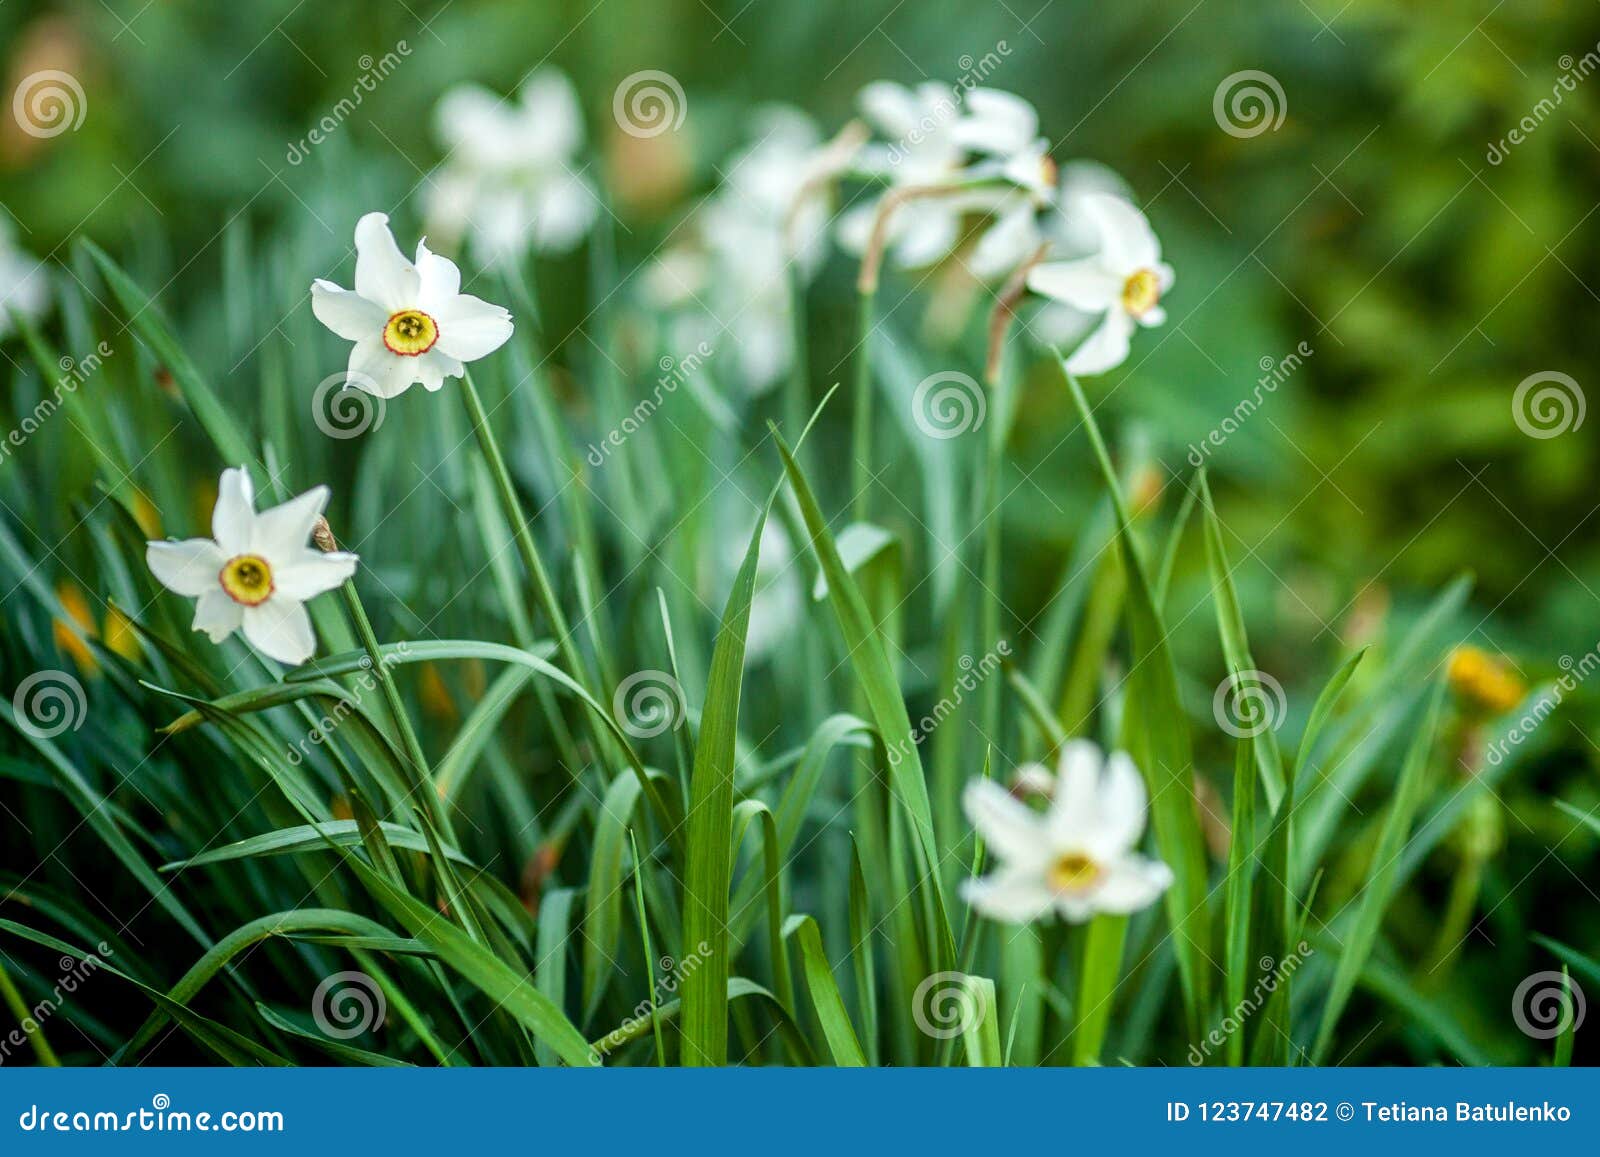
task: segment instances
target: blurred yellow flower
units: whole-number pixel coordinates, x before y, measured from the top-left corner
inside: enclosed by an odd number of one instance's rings
[[[99,663],[85,640],[96,636],[94,616],[87,600],[80,588],[63,579],[57,586],[56,595],[68,618],[56,618],[52,625],[52,634],[58,650],[70,657],[84,675],[96,675],[99,670]]]
[[[1516,706],[1524,696],[1526,689],[1523,683],[1504,662],[1471,645],[1461,645],[1454,650],[1449,658],[1447,675],[1451,689],[1464,705],[1486,714],[1500,714]]]

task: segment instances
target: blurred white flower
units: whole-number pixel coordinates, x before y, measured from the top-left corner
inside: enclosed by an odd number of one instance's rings
[[[784,106],[767,106],[757,111],[752,123],[753,144],[730,159],[723,182],[689,223],[690,239],[669,249],[646,272],[643,285],[646,296],[657,306],[704,313],[715,326],[708,339],[715,345],[727,345],[731,338],[740,381],[750,393],[763,393],[787,375],[794,358],[791,276],[807,284],[824,259],[830,183],[849,162],[852,149],[825,145],[814,123],[800,111]],[[706,325],[687,327],[705,337]]]
[[[1118,752],[1106,759],[1092,741],[1072,740],[1063,747],[1047,812],[1036,811],[995,783],[985,780],[970,782],[962,798],[966,812],[999,864],[991,875],[965,882],[962,894],[980,914],[1009,923],[1028,923],[1055,911],[1070,922],[1084,922],[1097,913],[1129,914],[1153,903],[1173,881],[1170,868],[1135,852],[1146,824],[1147,794],[1140,774],[1126,754]],[[1042,768],[1029,768],[1027,777],[1037,788]]]
[[[464,374],[463,363],[478,360],[502,345],[513,334],[511,315],[504,309],[460,292],[460,271],[453,262],[429,251],[424,241],[419,241],[415,263],[407,260],[399,249],[382,212],[364,214],[354,230],[357,255],[354,292],[318,278],[311,286],[314,315],[338,336],[354,342],[348,365],[348,384],[385,398],[397,396],[419,381],[429,391],[440,389],[445,378]]]
[[[585,136],[577,95],[569,80],[556,69],[541,68],[528,77],[518,99],[503,98],[478,85],[461,85],[445,93],[435,110],[436,132],[448,155],[429,180],[425,211],[431,229],[452,246],[467,238],[479,260],[489,263],[521,260],[529,251],[560,252],[572,249],[590,229],[600,209],[594,188],[576,168]]]
[[[255,512],[253,490],[247,471],[242,467],[223,471],[212,519],[212,538],[148,542],[146,562],[159,582],[179,595],[198,598],[192,629],[204,631],[218,645],[241,626],[247,640],[266,656],[291,666],[305,662],[315,651],[315,638],[304,602],[341,584],[354,573],[359,558],[353,553],[318,551],[307,543],[328,501],[328,488],[319,486],[281,505],[259,513]]]
[[[42,264],[14,244],[11,226],[0,207],[0,338],[7,336],[13,328],[12,310],[32,319],[41,316],[48,307],[50,297],[49,282]]]
[[[939,196],[908,200],[896,209],[888,222],[887,241],[891,262],[904,269],[929,265],[947,256],[963,237],[965,217],[979,213],[996,219],[979,243],[980,250],[991,232],[1004,226],[1003,236],[978,256],[972,271],[985,280],[1009,270],[994,272],[1001,252],[1013,251],[1054,179],[1044,143],[1038,136],[1038,113],[1027,100],[998,90],[974,88],[958,94],[947,86],[929,81],[911,90],[890,82],[874,82],[863,89],[858,100],[864,117],[888,141],[864,149],[859,168],[897,187],[938,185],[991,176],[994,184]],[[853,253],[865,252],[878,210],[877,201],[847,211],[839,223],[840,244]]]
[[[1091,256],[1075,260],[1044,262],[1028,273],[1028,285],[1034,292],[1083,312],[1102,315],[1099,324],[1067,359],[1068,373],[1084,375],[1100,374],[1121,364],[1129,355],[1131,336],[1136,327],[1161,325],[1167,316],[1158,302],[1174,281],[1174,269],[1161,260],[1161,246],[1144,215],[1125,198],[1105,193],[1088,193],[1076,201],[1098,233],[1098,250]]]

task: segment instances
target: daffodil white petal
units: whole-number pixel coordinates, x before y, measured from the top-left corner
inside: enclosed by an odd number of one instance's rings
[[[1125,856],[1111,862],[1093,889],[1092,902],[1097,909],[1114,914],[1127,914],[1143,909],[1155,901],[1173,881],[1173,875],[1169,867],[1163,863],[1138,856]]]
[[[945,206],[913,202],[902,207],[893,218],[895,238],[893,251],[895,264],[903,268],[914,269],[934,263],[948,254],[960,238],[961,225],[960,216]]]
[[[193,630],[204,631],[213,644],[220,644],[241,625],[244,608],[215,583],[215,575],[212,587],[199,595],[192,625]]]
[[[1034,207],[1028,199],[1019,194],[1016,204],[1008,209],[982,235],[965,263],[974,275],[984,280],[993,280],[1004,276],[1028,258],[1041,242]]]
[[[274,596],[303,601],[336,588],[353,575],[359,560],[357,555],[347,552],[324,552],[302,546],[274,565]]]
[[[588,181],[581,176],[564,168],[531,193],[529,209],[533,239],[536,246],[545,251],[562,252],[569,250],[588,232],[598,214],[599,206],[596,196]]]
[[[197,538],[183,541],[154,541],[147,544],[147,564],[159,583],[178,594],[193,597],[214,589],[220,591],[218,575],[227,557],[213,540]]]
[[[347,340],[359,340],[381,331],[389,316],[382,307],[352,291],[346,290],[326,280],[318,279],[313,282],[312,295],[313,312],[317,319],[338,336]]]
[[[227,557],[247,552],[251,549],[250,537],[254,519],[253,486],[246,469],[240,467],[225,469],[219,481],[218,495],[212,518],[212,537]]]
[[[894,82],[878,81],[867,84],[858,94],[858,103],[864,116],[886,135],[892,137],[906,136],[916,128],[923,114],[922,106],[910,90]]]
[[[1086,312],[1100,312],[1115,303],[1122,289],[1124,279],[1108,271],[1096,257],[1081,260],[1042,263],[1030,271],[1027,278],[1028,287],[1035,292]]]
[[[1049,856],[1043,817],[1013,797],[1005,789],[991,781],[977,780],[968,784],[963,796],[964,807],[975,828],[996,856],[1009,865],[1042,868]]]
[[[1009,923],[1029,923],[1048,913],[1057,899],[1038,872],[1003,867],[990,876],[965,881],[961,889],[963,897],[973,908],[987,917]]]
[[[416,380],[410,363],[415,359],[397,357],[385,347],[379,335],[356,342],[352,349],[347,368],[347,385],[382,398],[391,398],[403,393]]]
[[[437,312],[460,292],[461,272],[454,262],[429,250],[425,240],[419,240],[415,262],[420,284],[416,305],[437,319]]]
[[[418,271],[402,254],[389,228],[387,214],[372,211],[358,221],[355,231],[357,258],[355,276],[355,292],[383,308],[388,314],[416,305],[420,283]]]
[[[1078,739],[1067,742],[1063,747],[1059,758],[1055,793],[1048,816],[1050,836],[1058,845],[1066,847],[1080,846],[1097,824],[1099,809],[1100,776],[1103,758],[1100,749],[1091,741]]]
[[[953,126],[954,138],[964,146],[978,151],[1000,155],[1015,153],[1027,148],[1033,141],[1038,131],[1038,113],[1030,102],[1014,94],[994,89],[974,88],[967,92],[964,106],[967,115]]]
[[[513,331],[511,315],[504,308],[493,305],[471,295],[459,294],[441,306],[435,317],[439,330],[437,350],[463,362],[478,360],[497,349],[509,339]]]
[[[310,658],[315,649],[315,638],[308,613],[301,602],[285,597],[273,597],[256,606],[243,608],[242,623],[245,636],[253,646],[269,657],[289,665],[298,665]]]
[[[1125,752],[1114,752],[1107,758],[1099,782],[1097,823],[1093,836],[1093,848],[1102,856],[1119,855],[1134,848],[1144,830],[1148,797],[1143,779],[1130,757]]]
[[[540,68],[533,73],[524,84],[520,95],[521,119],[526,131],[524,145],[531,156],[553,160],[570,155],[580,149],[584,140],[584,126],[576,90],[569,79],[555,68]]]
[[[1088,376],[1105,372],[1121,364],[1126,360],[1131,348],[1131,335],[1135,327],[1133,319],[1121,308],[1113,308],[1107,312],[1101,323],[1067,359],[1065,365],[1067,372],[1076,376]]]
[[[255,516],[251,539],[251,550],[265,557],[276,571],[282,560],[290,558],[305,547],[318,519],[325,511],[330,492],[326,486],[318,486],[284,503],[261,512]]]
[[[1112,271],[1125,275],[1156,266],[1160,260],[1161,253],[1159,243],[1144,214],[1123,198],[1102,193],[1092,193],[1084,195],[1082,203],[1085,213],[1094,221],[1100,236],[1101,260]]]
[[[1154,306],[1140,314],[1136,319],[1137,325],[1148,328],[1154,327],[1164,324],[1167,319],[1165,308],[1158,306]]]

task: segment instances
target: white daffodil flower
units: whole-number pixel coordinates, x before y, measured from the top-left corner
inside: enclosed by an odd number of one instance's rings
[[[242,467],[223,471],[212,519],[212,538],[148,542],[147,564],[159,582],[177,594],[198,598],[192,629],[204,631],[218,645],[241,626],[247,640],[266,656],[296,666],[312,656],[316,641],[304,602],[338,586],[352,575],[359,559],[354,553],[318,551],[307,543],[327,503],[330,491],[321,485],[275,508],[256,513],[250,476]]]
[[[556,69],[540,68],[527,79],[517,100],[505,99],[478,85],[457,86],[442,96],[435,113],[437,135],[448,153],[445,162],[430,176],[426,198],[428,226],[452,246],[467,238],[479,260],[495,263],[520,260],[530,251],[565,253],[589,232],[600,206],[592,184],[578,171],[585,134],[578,98],[570,81]]]
[[[12,310],[32,319],[41,316],[48,306],[50,294],[48,279],[40,263],[14,245],[10,223],[4,216],[0,216],[0,339],[10,334],[13,327]]]
[[[1172,882],[1172,871],[1165,865],[1135,852],[1145,827],[1147,796],[1141,776],[1126,753],[1114,753],[1107,760],[1093,742],[1077,739],[1064,745],[1047,812],[1035,811],[997,784],[986,780],[969,783],[962,802],[969,817],[999,863],[992,875],[965,882],[962,895],[980,914],[1009,923],[1035,922],[1054,910],[1069,922],[1084,922],[1097,913],[1128,914],[1152,904]],[[1037,769],[1030,768],[1027,777],[1038,783]]]
[[[445,378],[462,376],[465,362],[478,360],[501,346],[513,333],[511,315],[503,308],[459,292],[461,276],[455,263],[429,251],[424,241],[419,241],[415,263],[407,260],[399,249],[382,212],[364,214],[354,230],[357,259],[353,293],[321,278],[312,284],[314,316],[337,335],[355,343],[348,364],[348,384],[385,398],[397,396],[419,381],[430,392],[440,389]]]
[[[1167,317],[1159,302],[1174,280],[1173,268],[1161,260],[1160,244],[1144,215],[1124,198],[1103,193],[1089,193],[1077,202],[1098,233],[1099,249],[1093,256],[1077,260],[1041,263],[1028,274],[1028,287],[1038,294],[1085,312],[1103,315],[1099,324],[1066,360],[1066,371],[1079,376],[1103,373],[1126,361],[1135,327],[1161,325]]]

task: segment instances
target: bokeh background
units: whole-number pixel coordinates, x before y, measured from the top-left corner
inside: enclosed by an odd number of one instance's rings
[[[1476,582],[1457,631],[1536,684],[1600,645],[1599,416],[1552,438],[1531,438],[1513,418],[1513,392],[1529,375],[1556,370],[1589,389],[1600,339],[1600,78],[1581,76],[1519,145],[1493,150],[1600,45],[1600,6],[1547,0],[1311,0],[1094,3],[1087,0],[576,0],[569,2],[270,0],[227,6],[191,0],[8,1],[0,5],[0,59],[8,91],[39,69],[63,69],[82,80],[89,112],[79,131],[39,140],[0,118],[0,202],[22,248],[67,262],[75,238],[93,238],[147,284],[227,393],[249,391],[267,344],[288,344],[292,373],[317,380],[308,308],[243,310],[217,287],[255,274],[221,240],[249,231],[248,258],[296,282],[343,261],[356,211],[382,206],[413,234],[426,175],[442,154],[431,112],[442,91],[465,79],[508,93],[539,62],[556,64],[580,87],[592,146],[587,172],[609,199],[595,243],[546,267],[538,287],[554,360],[574,413],[607,427],[584,390],[601,358],[625,367],[625,389],[651,382],[654,350],[595,349],[595,301],[610,300],[606,269],[625,282],[671,238],[746,134],[749,110],[769,100],[797,104],[831,131],[850,117],[856,92],[870,80],[956,79],[965,60],[1005,47],[1003,64],[986,82],[1032,100],[1057,160],[1098,159],[1126,177],[1178,271],[1166,327],[1143,335],[1128,365],[1090,386],[1104,425],[1143,436],[1174,502],[1189,453],[1274,363],[1303,345],[1313,351],[1241,428],[1207,456],[1258,660],[1289,683],[1320,676],[1351,639],[1379,636],[1465,570]],[[1497,902],[1533,875],[1548,931],[1579,941],[1595,924],[1595,842],[1549,802],[1599,803],[1592,691],[1582,690],[1547,725],[1542,759],[1505,790],[1515,838],[1488,886],[1480,948],[1525,931],[1537,914]],[[1008,465],[1006,601],[1022,634],[1053,588],[1098,486],[1066,397],[1046,374],[1027,381]],[[641,68],[666,70],[684,87],[690,112],[681,131],[645,141],[618,131],[610,106],[618,81]],[[812,292],[814,387],[848,377],[852,264],[836,252]],[[1245,69],[1269,73],[1283,88],[1285,118],[1275,130],[1243,138],[1220,130],[1213,102],[1222,79]],[[1197,537],[1181,558],[1169,617],[1196,669],[1218,668],[1203,557]],[[404,59],[298,164],[293,148],[382,56],[404,44]],[[885,296],[908,330],[919,325],[925,302],[905,281]],[[976,367],[982,318],[951,343],[953,363]],[[1449,884],[1435,878],[1413,900],[1421,918]],[[64,486],[88,476],[83,464],[60,463]],[[379,564],[408,545],[374,543]]]

